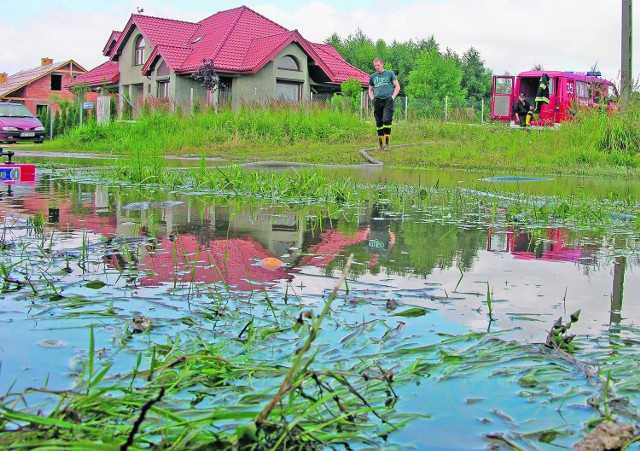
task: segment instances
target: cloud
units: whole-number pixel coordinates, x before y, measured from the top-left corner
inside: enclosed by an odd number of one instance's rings
[[[373,40],[382,39],[388,42],[427,39],[433,35],[443,50],[449,48],[461,55],[472,46],[478,50],[487,67],[498,75],[507,71],[512,74],[527,70],[537,63],[550,70],[587,71],[596,63],[607,78],[618,79],[620,64],[620,33],[621,12],[620,1],[614,5],[595,0],[564,0],[554,3],[538,0],[519,1],[509,0],[399,0],[391,4],[378,0],[367,2],[356,0],[346,5],[343,0],[290,0],[285,7],[283,1],[247,0],[245,4],[272,20],[290,29],[298,29],[304,37],[320,43],[334,33],[344,38],[360,29]],[[144,5],[145,14],[195,22],[215,13],[238,5],[225,0],[219,2],[166,0],[147,5],[141,0],[113,0],[108,4],[94,0],[79,2],[33,1],[34,12],[14,14],[22,3],[9,3],[4,6],[16,8],[0,19],[4,42],[11,42],[0,49],[0,71],[11,73],[38,65],[40,57],[48,56],[57,61],[72,59],[89,69],[105,61],[101,51],[112,30],[121,30],[138,5]],[[640,62],[637,57],[634,66],[638,72]],[[634,12],[640,23],[640,8]]]

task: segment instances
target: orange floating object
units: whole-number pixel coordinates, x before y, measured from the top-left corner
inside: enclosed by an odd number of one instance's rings
[[[279,268],[284,265],[284,262],[276,258],[272,257],[268,257],[259,261],[257,264],[267,269],[271,270],[275,270]]]

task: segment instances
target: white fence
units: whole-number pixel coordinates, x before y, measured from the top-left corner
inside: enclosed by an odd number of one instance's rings
[[[473,123],[481,124],[485,122],[489,116],[489,111],[485,110],[485,100],[476,101],[472,100],[455,100],[446,98],[441,101],[413,98],[406,96],[399,96],[395,101],[395,110],[394,119],[405,119],[426,118],[450,122]],[[322,103],[342,109],[358,112],[361,117],[373,117],[373,107],[366,94],[362,93],[359,101],[341,96],[335,96],[331,93],[311,94],[311,103]]]

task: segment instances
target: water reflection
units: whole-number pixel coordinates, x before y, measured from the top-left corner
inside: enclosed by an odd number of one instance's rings
[[[508,252],[518,259],[539,259],[553,261],[559,261],[576,262],[589,259],[591,250],[588,246],[583,246],[571,240],[571,231],[563,227],[554,227],[550,228],[533,230],[524,228],[510,228],[502,230],[489,229],[487,243],[487,250],[497,252]]]
[[[565,298],[578,304],[575,308],[592,309],[591,325],[586,314],[581,322],[588,329],[607,323],[619,323],[624,290],[633,290],[638,283],[634,277],[623,287],[624,267],[638,266],[636,256],[613,266],[612,253],[617,249],[633,249],[636,241],[633,235],[591,234],[565,227],[535,228],[510,223],[503,209],[497,208],[489,222],[485,216],[471,216],[468,223],[442,218],[434,220],[421,211],[395,212],[389,204],[379,202],[348,210],[329,212],[318,206],[272,206],[265,203],[227,201],[216,197],[170,194],[153,195],[119,188],[67,182],[44,176],[36,186],[13,186],[13,196],[1,198],[2,216],[44,214],[48,222],[62,232],[90,232],[104,237],[100,249],[105,265],[115,271],[134,270],[138,275],[132,283],[140,287],[165,285],[171,287],[197,284],[222,283],[236,290],[253,291],[293,281],[310,286],[309,276],[335,277],[344,267],[347,255],[353,253],[355,261],[349,275],[350,279],[369,283],[383,281],[394,289],[422,289],[425,284],[438,284],[438,290],[429,296],[430,300],[450,299],[454,293],[482,293],[489,282],[495,299],[508,301],[512,314],[558,307],[557,300]],[[474,298],[459,305],[459,314],[469,321],[468,310],[476,307]],[[611,309],[602,307],[601,296],[611,299]],[[612,266],[616,272],[613,296],[611,290]],[[265,265],[263,261],[282,261],[281,265]],[[478,323],[478,328],[487,329],[484,317]],[[80,252],[82,244],[66,251]]]

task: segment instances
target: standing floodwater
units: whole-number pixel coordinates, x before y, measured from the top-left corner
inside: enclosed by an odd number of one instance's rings
[[[51,415],[59,422],[57,434],[71,441],[72,425],[91,425],[92,430],[113,430],[114,443],[122,444],[146,401],[155,403],[143,423],[139,444],[177,443],[186,426],[201,443],[224,447],[238,426],[257,416],[273,398],[329,299],[350,255],[354,258],[309,351],[315,356],[297,372],[291,397],[273,405],[278,413],[298,421],[328,448],[342,442],[360,445],[444,449],[480,449],[492,444],[523,447],[571,446],[581,439],[589,422],[603,416],[593,400],[600,400],[621,419],[639,403],[636,378],[639,306],[633,301],[639,287],[636,218],[611,196],[592,197],[586,210],[575,198],[580,186],[557,180],[501,180],[493,176],[413,171],[394,175],[417,189],[395,197],[381,191],[368,202],[330,205],[238,198],[184,190],[146,190],[75,181],[44,175],[33,185],[5,185],[0,195],[2,287],[0,343],[3,440],[28,431],[29,414]],[[388,183],[389,172],[366,175],[368,184]],[[288,440],[311,440],[300,430]],[[40,442],[55,439],[42,431]]]

